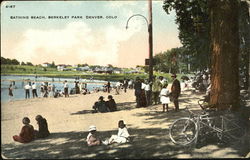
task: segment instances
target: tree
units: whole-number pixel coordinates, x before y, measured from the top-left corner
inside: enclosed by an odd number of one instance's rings
[[[1,64],[15,65],[19,65],[21,63],[15,59],[11,59],[7,58],[7,59],[3,57],[1,57]]]
[[[27,62],[26,65],[30,66],[34,66],[33,65],[31,62]]]
[[[187,49],[183,47],[179,47],[181,48],[173,48],[170,50],[157,54],[154,56],[154,60],[156,63],[155,67],[154,68],[155,70],[163,72],[176,73],[183,71],[187,71],[189,60],[188,54],[187,53]]]
[[[27,65],[23,62],[21,62],[21,65]]]
[[[242,1],[240,4],[239,20],[240,42],[240,62],[239,66],[240,72],[240,84],[243,89],[248,90],[249,86],[249,64],[250,58],[249,60],[250,50],[250,25],[249,10],[249,6],[247,2],[246,1]]]
[[[55,62],[53,61],[52,60],[51,66],[52,68],[56,68]]]
[[[163,8],[167,14],[174,9],[176,13],[176,24],[178,25],[179,33],[179,38],[182,44],[187,50],[186,54],[192,61],[191,65],[195,68],[202,69],[208,68],[210,65],[209,47],[210,41],[210,34],[209,36],[210,29],[209,24],[208,0],[164,0]]]
[[[20,63],[18,60],[14,59],[12,59],[11,62],[11,64],[15,65],[19,65]]]
[[[209,5],[210,9],[211,27],[211,64],[212,62],[211,71],[211,82],[212,86],[211,89],[210,104],[214,106],[219,109],[228,109],[231,105],[233,109],[237,109],[239,106],[239,70],[238,72],[239,64],[238,60],[239,56],[239,38],[238,19],[239,3],[237,0],[229,1],[212,0]]]

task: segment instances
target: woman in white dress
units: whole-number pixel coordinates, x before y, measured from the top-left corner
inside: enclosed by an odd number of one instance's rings
[[[117,143],[124,143],[128,142],[129,136],[130,136],[127,129],[125,124],[123,120],[120,120],[118,123],[118,128],[119,126],[118,133],[117,135],[112,135],[110,139],[109,140],[108,144]]]
[[[164,84],[162,89],[160,93],[160,100],[163,105],[163,112],[165,112],[165,107],[167,111],[168,113],[168,104],[170,103],[170,99],[169,94],[170,93],[168,89],[167,88],[168,84]]]

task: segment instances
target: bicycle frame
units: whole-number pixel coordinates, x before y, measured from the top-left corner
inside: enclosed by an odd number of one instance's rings
[[[210,129],[210,133],[212,132],[216,132],[218,138],[221,140],[223,139],[223,136],[227,135],[235,139],[238,139],[230,134],[230,131],[237,130],[241,128],[241,127],[234,122],[234,121],[229,119],[222,115],[221,115],[218,117],[212,117],[206,113],[204,114],[196,114],[191,111],[187,109],[190,114],[189,118],[193,120],[197,125],[198,135],[200,135],[200,131],[203,127],[204,126]],[[216,126],[211,122],[217,118],[219,118],[221,122],[221,126],[219,127]],[[226,122],[229,123],[231,123],[234,127],[231,129],[227,129],[225,126]],[[197,142],[197,138],[196,141],[194,142]]]

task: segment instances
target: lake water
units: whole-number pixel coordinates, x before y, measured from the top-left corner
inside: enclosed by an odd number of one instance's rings
[[[9,100],[8,91],[9,86],[11,83],[12,82],[8,80],[14,80],[15,86],[13,92],[14,101],[15,100],[20,100],[25,99],[25,94],[24,85],[28,84],[27,83],[27,80],[30,80],[32,82],[36,82],[38,96],[40,96],[40,89],[42,82],[46,82],[46,81],[50,82],[55,85],[56,88],[54,89],[58,90],[62,90],[63,92],[63,83],[66,79],[67,80],[69,87],[69,92],[70,90],[70,89],[74,88],[75,84],[75,78],[55,78],[45,77],[25,76],[1,76],[1,102],[5,102]],[[95,88],[98,87],[102,87],[104,83],[107,83],[107,81],[95,80],[79,79],[79,82],[83,82],[87,83],[87,89],[91,91]],[[32,98],[32,94],[30,90],[30,95]],[[114,84],[116,82],[111,82],[111,84]]]

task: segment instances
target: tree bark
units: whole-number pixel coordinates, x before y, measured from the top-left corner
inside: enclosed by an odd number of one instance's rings
[[[210,34],[211,34],[211,82],[212,83],[211,90],[210,104],[221,110],[231,107],[236,110],[239,106],[239,39],[238,22],[239,0],[211,0],[210,5],[211,30]]]
[[[239,22],[240,40],[240,73],[240,78],[241,84],[243,89],[248,90],[249,86],[249,64],[250,46],[250,25],[249,10],[249,6],[247,2],[246,1],[242,1],[240,4]]]

